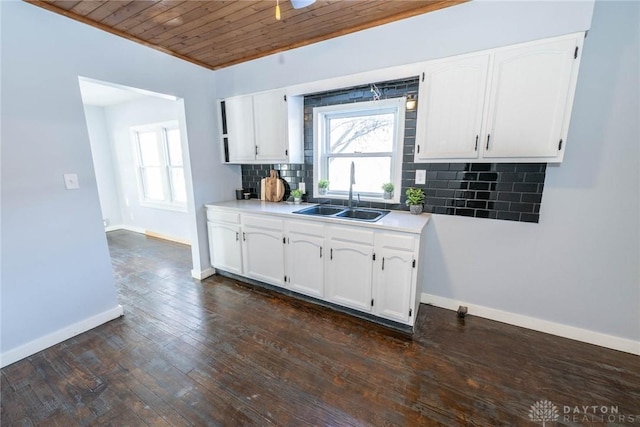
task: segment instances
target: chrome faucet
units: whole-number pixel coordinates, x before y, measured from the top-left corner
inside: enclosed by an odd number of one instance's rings
[[[355,184],[355,167],[354,162],[351,163],[350,172],[350,178],[349,195],[349,199],[348,206],[351,210],[353,207],[353,184]]]

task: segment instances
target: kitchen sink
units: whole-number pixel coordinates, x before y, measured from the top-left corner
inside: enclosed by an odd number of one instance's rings
[[[305,215],[331,217],[345,219],[371,222],[375,222],[390,212],[391,211],[385,210],[372,209],[346,208],[341,206],[323,205],[318,205],[293,212],[293,213]]]
[[[335,215],[336,217],[350,219],[365,221],[374,222],[386,215],[390,211],[386,210],[360,209],[354,208],[356,209],[348,209]]]
[[[294,213],[306,215],[314,215],[327,216],[334,215],[341,212],[345,210],[345,208],[340,206],[322,205],[318,205],[303,209],[299,211],[294,212]]]

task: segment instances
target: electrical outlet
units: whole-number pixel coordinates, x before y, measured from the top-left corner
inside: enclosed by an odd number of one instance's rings
[[[78,189],[79,189],[79,183],[77,174],[67,173],[68,174],[64,174],[64,176],[65,186],[67,190]]]
[[[426,170],[416,170],[415,173],[415,184],[425,184],[426,182]]]
[[[306,193],[306,186],[305,182],[300,182],[298,185],[299,190],[304,194]]]

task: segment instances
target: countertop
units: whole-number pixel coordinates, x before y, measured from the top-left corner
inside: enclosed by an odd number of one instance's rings
[[[221,208],[235,210],[247,213],[254,213],[267,214],[302,220],[319,221],[332,224],[337,224],[405,232],[420,234],[429,222],[431,215],[427,213],[423,213],[419,215],[414,215],[404,211],[392,211],[376,222],[369,222],[338,218],[308,215],[298,215],[293,212],[312,206],[317,205],[312,203],[291,204],[284,202],[268,202],[255,199],[249,200],[235,200],[208,204],[204,205],[208,208]]]

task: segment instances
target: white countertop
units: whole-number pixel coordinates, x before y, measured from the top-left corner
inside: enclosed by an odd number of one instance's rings
[[[284,202],[268,202],[255,199],[249,200],[235,200],[208,204],[204,205],[208,208],[221,208],[235,210],[247,213],[254,213],[267,214],[302,220],[321,221],[327,223],[348,225],[362,227],[406,232],[420,234],[430,219],[431,215],[427,213],[423,213],[419,215],[414,215],[404,211],[392,211],[376,222],[369,222],[332,217],[328,217],[309,215],[300,215],[292,213],[311,206],[317,205],[311,203],[291,204]]]

